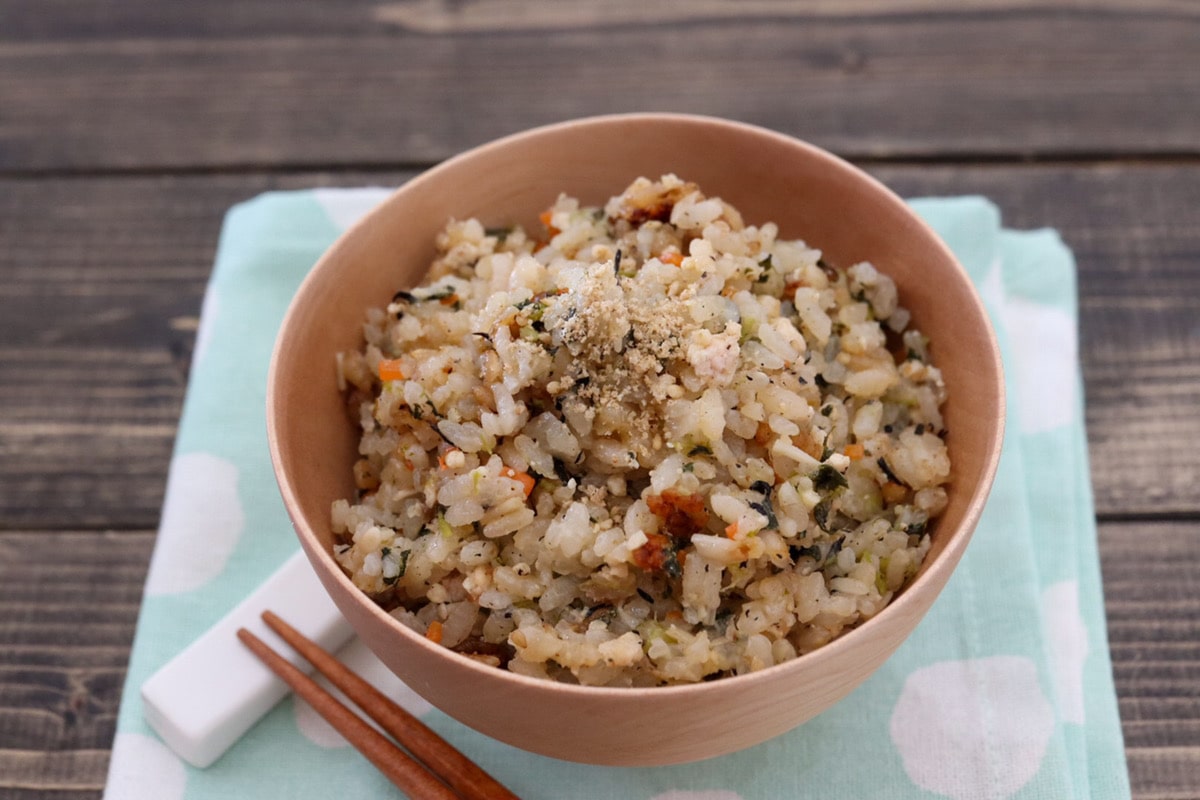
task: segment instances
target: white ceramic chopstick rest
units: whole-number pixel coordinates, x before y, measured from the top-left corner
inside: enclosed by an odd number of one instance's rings
[[[287,686],[238,641],[236,630],[244,626],[273,646],[299,668],[310,673],[311,665],[283,643],[261,620],[262,610],[270,609],[287,616],[297,629],[329,651],[338,650],[354,633],[316,578],[303,552],[298,552],[220,621],[150,677],[140,688],[145,719],[171,749],[192,765],[201,768],[209,766],[289,692]]]

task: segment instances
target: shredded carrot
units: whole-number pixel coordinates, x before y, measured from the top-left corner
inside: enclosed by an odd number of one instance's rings
[[[529,497],[536,484],[536,479],[524,472],[523,473],[506,466],[501,469],[500,474],[504,477],[520,482],[523,485],[525,497]]]
[[[908,493],[908,489],[902,485],[894,482],[889,481],[883,485],[881,491],[883,499],[889,503],[899,503],[906,499]]]
[[[553,213],[553,209],[548,209],[539,215],[539,219],[549,232],[548,238],[552,238],[558,234],[560,230],[551,224]]]
[[[735,538],[738,528],[737,521],[728,525],[725,529],[725,533],[726,537],[731,539]]]
[[[439,303],[445,306],[451,306],[461,301],[456,292],[439,299]]]
[[[440,644],[443,637],[443,623],[437,620],[433,620],[429,624],[425,633],[426,638],[436,644]]]
[[[761,445],[766,446],[770,440],[773,433],[769,426],[766,422],[760,422],[757,427],[755,434],[753,438],[755,442]]]
[[[853,461],[861,460],[865,454],[865,450],[863,444],[858,443],[847,444],[844,450],[845,455]]]
[[[406,378],[402,370],[400,359],[384,359],[379,362],[378,371],[379,376],[382,381],[403,380]]]
[[[683,620],[683,615],[681,611],[677,610],[673,610],[666,613],[664,617],[667,621],[678,621]]]
[[[683,258],[683,254],[678,250],[672,247],[663,251],[659,256],[659,260],[664,263],[671,264],[675,266],[681,266]]]

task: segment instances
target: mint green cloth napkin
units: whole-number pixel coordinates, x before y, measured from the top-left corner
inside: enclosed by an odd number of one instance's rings
[[[1002,229],[997,209],[984,198],[916,199],[911,204],[951,246],[976,282],[999,333],[1008,378],[1009,418],[1004,454],[989,505],[960,567],[918,630],[874,676],[837,706],[794,731],[740,753],[690,765],[631,769],[576,765],[527,753],[479,735],[427,705],[393,678],[384,678],[360,644],[344,655],[523,798],[611,798],[623,800],[744,800],[787,797],[997,799],[1128,798],[1129,790],[1106,636],[1077,356],[1075,271],[1072,255],[1053,230],[1018,232]],[[380,188],[268,193],[233,208],[225,220],[213,277],[205,299],[192,372],[119,718],[106,799],[211,800],[223,798],[397,797],[401,795],[302,702],[288,697],[215,764],[204,771],[185,765],[155,737],[143,719],[138,688],[148,676],[227,612],[298,548],[275,487],[265,441],[264,386],[273,337],[290,298],[311,265],[340,232],[387,194]]]

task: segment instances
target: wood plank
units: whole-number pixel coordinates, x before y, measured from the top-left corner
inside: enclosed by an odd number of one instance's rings
[[[1128,751],[1127,759],[1131,783],[1134,788],[1133,796],[1138,800],[1193,800],[1197,797],[1196,776],[1200,771],[1200,747],[1180,747],[1176,748],[1141,748]]]
[[[152,531],[28,531],[0,533],[0,796],[18,796],[17,789],[40,789],[96,791],[103,785],[146,569],[155,537]]]
[[[500,135],[577,116],[650,109],[726,116],[796,134],[853,157],[916,158],[1197,154],[1200,99],[1193,80],[1200,71],[1200,16],[1175,3],[1136,12],[1111,3],[1103,14],[1062,4],[993,4],[989,13],[886,14],[877,2],[860,16],[795,14],[764,3],[748,14],[717,13],[712,1],[671,21],[606,16],[566,3],[549,15],[544,5],[525,0],[498,10],[476,3],[354,5],[344,18],[339,7],[278,15],[281,22],[254,27],[272,15],[262,6],[220,14],[158,7],[125,38],[79,38],[89,22],[103,18],[101,7],[81,6],[60,25],[38,14],[45,38],[0,40],[0,170],[9,174],[56,171],[420,165],[430,163]],[[130,9],[104,30],[116,33],[139,13]],[[479,35],[502,21],[503,34]]]
[[[1200,521],[1170,523],[1102,524],[1099,533],[1109,639],[1131,772],[1146,791],[1195,790],[1194,778],[1200,771],[1200,630],[1196,620],[1200,604]]]
[[[103,39],[210,38],[274,35],[361,35],[393,30],[426,33],[496,33],[508,30],[605,29],[615,25],[674,25],[753,18],[792,22],[828,18],[903,20],[916,14],[929,16],[992,17],[1005,14],[1070,13],[1080,7],[1070,0],[974,0],[969,4],[935,0],[814,0],[801,4],[782,4],[773,0],[742,0],[733,6],[723,0],[693,0],[684,6],[645,3],[638,0],[592,0],[587,3],[544,4],[535,0],[461,0],[452,4],[436,0],[344,0],[335,5],[312,3],[298,4],[284,0],[212,0],[203,4],[164,5],[153,0],[95,0],[84,5],[70,0],[0,0],[0,41],[91,41]],[[1197,16],[1200,10],[1188,0],[1093,0],[1086,5],[1089,13],[1167,14],[1183,17]]]
[[[267,188],[399,182],[405,173],[305,174],[96,179],[21,179],[0,181],[0,452],[0,528],[154,527],[157,523],[165,475],[185,386],[195,322],[225,207]],[[1149,165],[937,167],[927,166],[873,166],[874,173],[906,195],[980,193],[996,198],[1010,226],[1058,226],[1079,259],[1082,315],[1082,355],[1096,502],[1101,515],[1200,513],[1200,452],[1189,443],[1200,440],[1200,422],[1188,399],[1200,396],[1200,340],[1194,328],[1200,304],[1200,226],[1192,210],[1200,206],[1200,166]]]
[[[14,797],[9,791],[34,790],[55,792],[74,791],[73,796],[86,796],[93,793],[98,794],[103,788],[109,757],[108,749],[93,750],[72,750],[52,752],[40,751],[0,751],[0,789],[6,790],[5,797]]]
[[[995,199],[1007,226],[1016,228],[1055,227],[1073,251],[1077,262],[1080,304],[1080,351],[1085,383],[1087,423],[1096,506],[1100,514],[1188,514],[1200,511],[1200,457],[1192,443],[1200,440],[1200,415],[1196,415],[1194,399],[1200,395],[1200,341],[1195,323],[1200,306],[1200,222],[1193,211],[1200,203],[1200,171],[1191,166],[1097,165],[1085,168],[1063,167],[1016,169],[1001,166],[873,167],[872,172],[905,195],[978,193]]]
[[[76,787],[70,798],[98,796],[105,777],[106,759],[96,754],[111,747],[121,683],[138,610],[137,599],[153,542],[153,532],[20,531],[0,533],[0,586],[17,587],[0,594],[0,774],[4,797],[38,797],[41,790]],[[1200,594],[1200,523],[1102,523],[1099,540],[1106,585],[1106,606],[1110,620],[1140,620],[1140,625],[1109,625],[1109,634],[1135,798],[1179,798],[1194,795],[1194,779],[1200,758],[1200,696],[1195,679],[1200,673],[1200,632],[1194,626],[1194,601]],[[100,631],[83,641],[67,636],[47,645],[40,629],[44,619],[65,619],[72,611]],[[1179,566],[1173,581],[1155,581],[1163,601],[1157,606],[1146,602],[1147,575],[1165,561]],[[54,568],[60,565],[85,578],[65,595]],[[1189,631],[1184,640],[1171,647],[1172,634],[1157,635],[1163,631]],[[95,659],[98,648],[106,648],[120,658]],[[16,568],[16,553],[36,569]],[[82,569],[97,562],[101,569]]]
[[[322,184],[338,180],[329,176],[256,176],[107,180],[11,180],[0,185],[0,428],[0,527],[89,527],[152,528],[157,524],[166,472],[184,393],[199,308],[214,256],[222,216],[229,205],[274,187]]]

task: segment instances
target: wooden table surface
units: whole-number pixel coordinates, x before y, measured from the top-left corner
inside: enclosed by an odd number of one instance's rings
[[[156,3],[145,0],[0,0],[0,797],[95,798],[102,792],[121,689],[186,381],[197,316],[225,208],[268,188],[397,183],[448,156],[503,134],[580,115],[635,110],[687,111],[740,119],[804,138],[855,161],[905,195],[981,193],[997,201],[1010,227],[1056,226],[1077,255],[1088,429],[1112,657],[1135,797],[1200,798],[1200,258],[1200,5],[1182,0],[1131,3],[1054,0],[894,0],[695,2],[687,4],[446,0],[326,3],[262,0]]]

